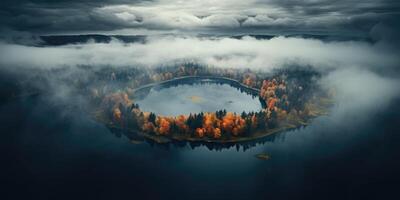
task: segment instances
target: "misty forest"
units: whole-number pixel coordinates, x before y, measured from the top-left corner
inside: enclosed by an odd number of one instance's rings
[[[0,144],[3,157],[0,169],[1,190],[0,199],[263,199],[398,199],[400,143],[400,2],[393,0],[307,0],[303,1],[253,0],[248,1],[226,0],[181,1],[173,0],[99,0],[70,1],[22,0],[18,1],[2,0],[0,6]]]

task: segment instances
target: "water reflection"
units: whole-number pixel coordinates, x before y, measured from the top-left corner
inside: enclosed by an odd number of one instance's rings
[[[190,147],[191,149],[195,149],[199,147],[205,147],[211,151],[220,151],[224,149],[229,149],[234,148],[238,151],[242,151],[244,152],[251,148],[255,147],[258,145],[263,145],[267,143],[272,143],[276,140],[284,140],[285,136],[285,132],[290,131],[288,130],[283,132],[260,138],[247,141],[219,143],[211,142],[198,141],[194,142],[190,141],[182,141],[172,140],[167,143],[158,143],[151,139],[144,137],[141,133],[137,132],[129,131],[113,128],[108,127],[111,133],[117,137],[121,137],[124,136],[128,138],[133,144],[143,143],[144,142],[150,145],[150,146],[163,149],[168,150],[173,147],[179,148],[183,148]],[[301,128],[295,128],[291,130],[298,129],[302,129]]]
[[[152,112],[158,115],[171,116],[176,116],[181,114],[185,114],[205,112],[214,112],[220,110],[224,110],[236,113],[258,111],[266,106],[264,101],[259,98],[257,89],[250,88],[232,79],[219,77],[202,77],[193,76],[179,78],[159,83],[146,85],[137,89],[130,97],[137,103],[142,111]],[[145,138],[142,133],[133,131],[109,127],[111,133],[118,137],[125,136],[134,144],[145,142],[153,146],[168,150],[170,147],[188,147],[192,149],[203,146],[212,151],[219,151],[233,148],[239,151],[245,151],[260,144],[275,141],[277,134],[249,141],[222,143],[195,141],[197,142],[187,141],[167,140],[171,142],[161,143],[156,142],[152,139]]]
[[[240,113],[244,111],[249,112],[254,111],[258,111],[263,107],[262,102],[258,97],[258,92],[249,88],[243,87],[232,81],[224,79],[210,78],[197,78],[191,77],[189,78],[170,81],[152,86],[142,88],[135,92],[133,97],[135,101],[143,111],[153,112],[160,115],[173,116],[184,114],[207,112],[213,112],[225,109],[230,112]]]
[[[48,98],[37,97],[13,102],[1,107],[0,118],[4,125],[0,127],[2,135],[1,145],[5,159],[2,169],[5,188],[12,196],[21,195],[30,197],[37,196],[47,199],[57,199],[62,194],[67,194],[66,198],[85,197],[89,194],[98,194],[107,199],[125,198],[130,195],[139,199],[192,199],[196,197],[207,199],[222,197],[230,199],[313,199],[307,196],[326,199],[326,193],[332,194],[332,199],[363,199],[359,195],[379,194],[384,199],[395,193],[397,185],[392,182],[383,182],[388,178],[398,179],[399,131],[398,121],[400,110],[398,103],[371,116],[371,121],[360,122],[359,117],[352,120],[341,120],[334,115],[319,117],[309,126],[293,131],[277,134],[257,143],[253,142],[249,148],[240,146],[238,153],[236,144],[226,150],[218,151],[220,147],[183,143],[160,146],[153,143],[154,149],[144,139],[135,135],[113,130],[112,133],[124,138],[119,139],[110,133],[103,125],[96,122],[77,108],[66,109],[64,104],[49,103]],[[258,160],[255,155],[264,152],[272,156],[268,161]],[[141,145],[129,144],[124,136],[133,140],[146,142]],[[191,144],[196,150],[190,150]],[[371,183],[371,177],[377,181]],[[179,145],[185,148],[174,148]]]

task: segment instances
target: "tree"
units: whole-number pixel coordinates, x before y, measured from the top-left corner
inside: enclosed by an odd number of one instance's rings
[[[269,126],[269,128],[273,128],[277,127],[278,123],[277,118],[278,114],[277,113],[273,108],[271,111],[271,119],[270,119],[268,124]]]
[[[265,123],[267,120],[264,112],[262,111],[256,113],[256,117],[258,122],[257,124],[257,128],[262,129],[266,128],[265,127]]]
[[[226,114],[226,110],[225,112],[222,110],[218,110],[220,111],[216,111],[216,116],[218,119],[222,119]]]
[[[151,112],[149,116],[149,122],[152,122],[154,125],[156,121],[156,115],[155,114]]]
[[[203,121],[204,113],[199,113],[201,114],[194,114],[194,119],[192,123],[192,128],[194,129],[202,127]]]
[[[170,131],[172,134],[177,133],[181,133],[179,131],[179,127],[177,126],[175,122],[174,122],[172,123],[171,123],[170,127]]]
[[[246,117],[246,113],[243,111],[241,115],[241,118],[245,119]]]
[[[186,122],[187,126],[192,130],[196,129],[194,127],[194,121],[195,121],[193,116],[194,115],[190,114]]]
[[[132,103],[129,109],[130,113],[133,109],[139,109],[139,105],[137,104]]]
[[[245,128],[246,126],[245,133],[246,135],[250,135],[250,134],[252,130],[251,131],[252,126],[252,122],[251,118],[246,118],[245,121],[245,125],[246,123]]]

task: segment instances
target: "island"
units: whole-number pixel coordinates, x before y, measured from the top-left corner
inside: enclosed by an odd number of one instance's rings
[[[222,144],[227,143],[236,143],[250,141],[269,136],[277,133],[307,125],[315,117],[327,114],[329,106],[333,104],[330,92],[323,91],[317,83],[319,74],[310,70],[302,73],[286,70],[270,73],[257,73],[251,70],[239,71],[215,68],[197,65],[184,65],[179,67],[161,68],[155,71],[147,78],[139,78],[133,77],[130,82],[136,83],[132,87],[114,83],[118,77],[114,72],[110,73],[110,83],[119,86],[115,89],[100,94],[99,88],[94,88],[92,93],[94,102],[97,102],[92,114],[96,120],[104,124],[111,129],[124,131],[139,138],[144,138],[159,143],[169,143],[173,141],[197,142]],[[181,114],[174,116],[166,116],[144,110],[135,102],[138,98],[148,95],[152,90],[184,84],[194,84],[212,81],[217,84],[227,84],[260,100],[260,110],[238,113],[223,109],[219,110],[195,113]],[[204,97],[193,95],[185,99],[194,103],[204,103]],[[231,100],[225,103],[233,103]]]

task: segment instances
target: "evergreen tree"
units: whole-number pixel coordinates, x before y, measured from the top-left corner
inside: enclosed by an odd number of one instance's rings
[[[273,128],[277,127],[278,123],[277,118],[277,113],[274,109],[272,110],[271,111],[271,119],[270,119],[268,124],[269,126],[269,128]]]
[[[171,123],[170,132],[170,133],[174,134],[175,133],[182,133],[178,131],[180,130],[179,129],[177,125],[175,124],[177,123]]]
[[[203,118],[204,114],[202,113],[198,114],[194,114],[194,120],[193,118],[192,128],[194,129],[202,127],[203,122]]]
[[[265,124],[267,120],[264,112],[260,111],[261,112],[258,112],[255,114],[258,121],[257,126],[257,128],[262,129],[266,128],[265,127]]]
[[[243,111],[241,115],[241,118],[244,119],[246,118],[246,113]]]
[[[149,116],[149,122],[153,122],[151,123],[156,124],[155,122],[156,120],[156,115],[155,114],[151,112]]]
[[[186,126],[187,124],[189,128],[193,130],[194,130],[194,125],[193,121],[194,123],[194,119],[192,115],[193,114],[190,114],[186,122]]]
[[[245,133],[246,135],[250,135],[252,130],[251,129],[252,125],[252,121],[251,118],[246,118],[245,120],[246,124],[246,128]]]

